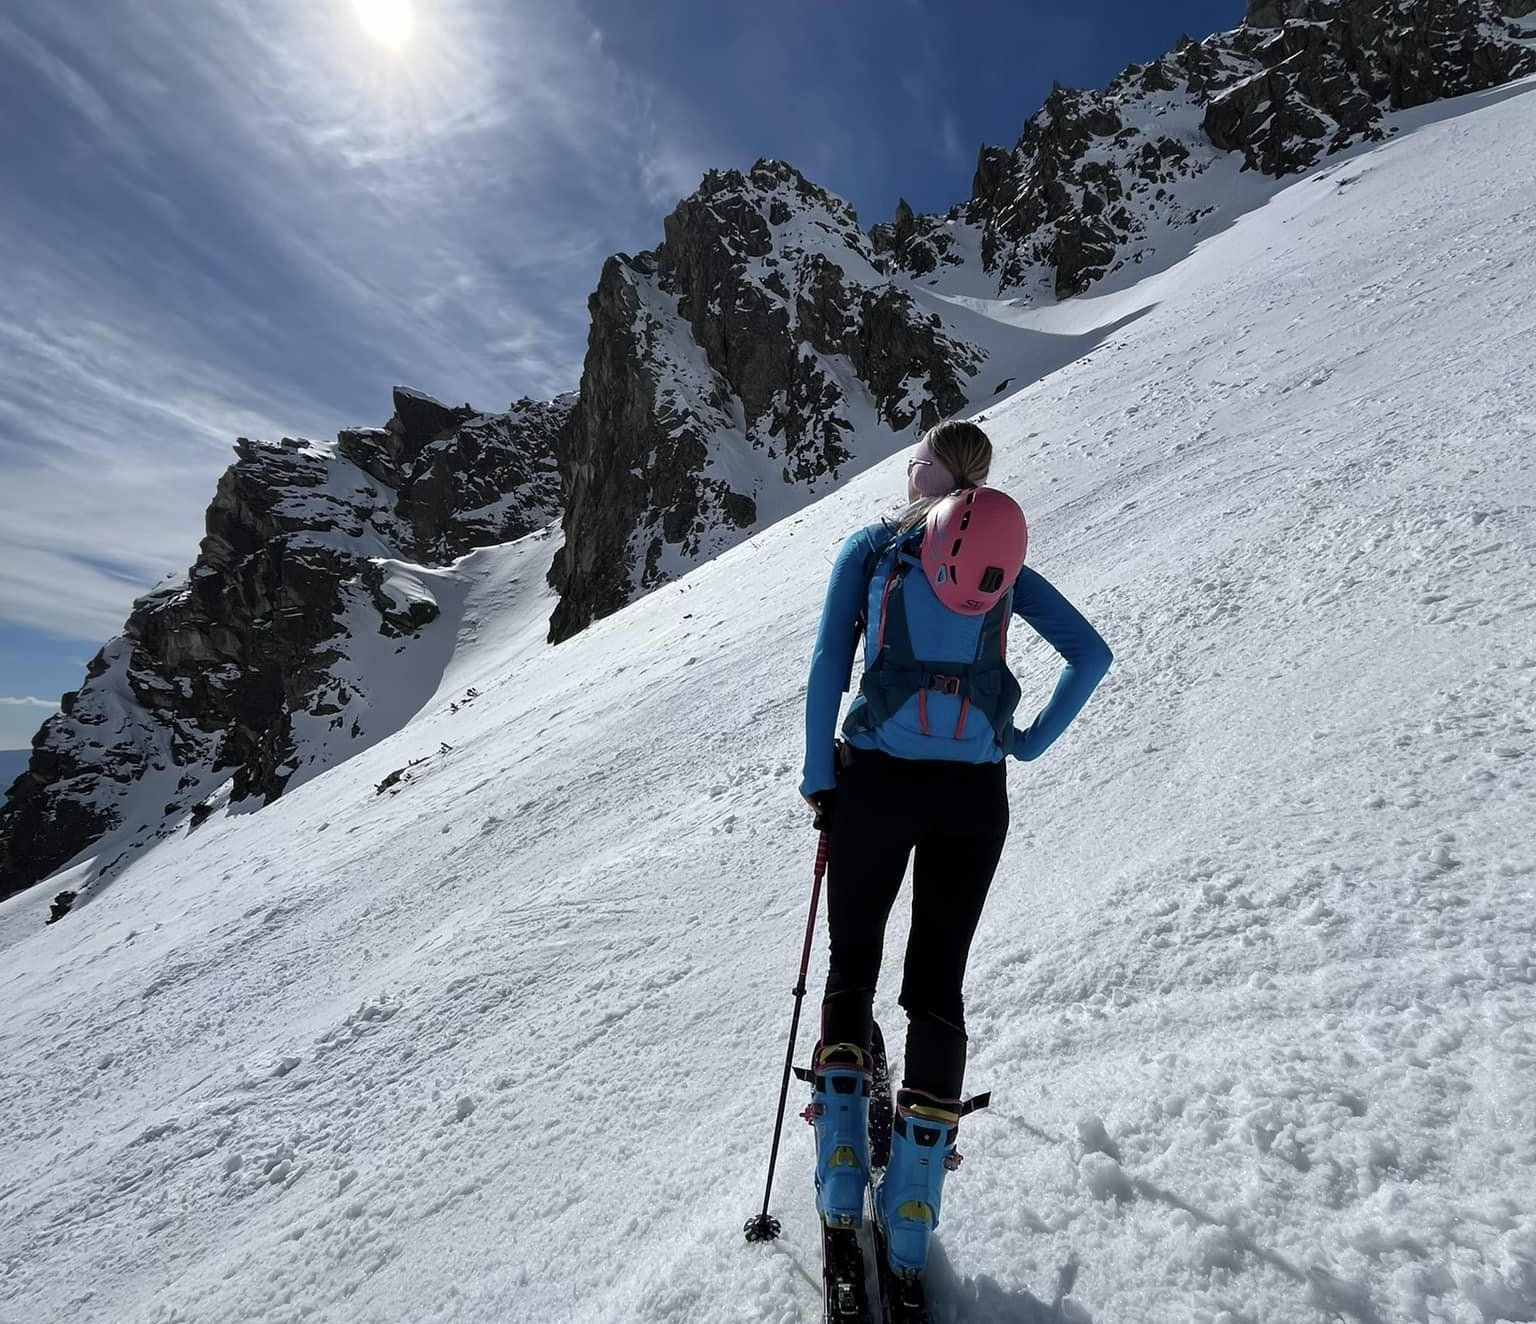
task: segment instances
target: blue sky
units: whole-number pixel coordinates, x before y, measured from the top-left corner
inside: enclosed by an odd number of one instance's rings
[[[394,382],[493,410],[524,394],[546,397],[577,384],[587,327],[585,302],[607,253],[654,247],[665,215],[706,170],[778,155],[854,204],[866,225],[888,217],[902,194],[919,210],[942,210],[967,196],[979,144],[1012,144],[1053,80],[1099,87],[1127,63],[1241,21],[1243,0],[1083,0],[1061,5],[882,0],[654,0],[11,0],[0,12],[0,606],[0,749],[22,746],[142,592],[194,560],[204,510],[237,435],[332,435],[345,424],[383,422]],[[413,4],[414,33],[396,48],[370,37],[359,8]]]

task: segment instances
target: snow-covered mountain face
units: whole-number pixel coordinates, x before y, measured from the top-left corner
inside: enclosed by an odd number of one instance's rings
[[[553,443],[572,402],[520,402],[505,414],[483,415],[397,388],[394,415],[384,428],[342,431],[335,443],[240,441],[207,514],[207,536],[187,579],[163,586],[137,602],[121,636],[107,643],[89,666],[85,682],[39,732],[27,774],[16,783],[0,817],[0,896],[35,882],[96,842],[98,871],[185,822],[221,787],[231,800],[267,800],[395,729],[433,688],[453,639],[451,624],[421,644],[440,613],[438,568],[476,546],[506,542],[549,527],[558,509]]]
[[[987,406],[996,480],[1029,510],[1032,562],[1103,630],[1117,663],[1081,718],[1041,761],[1008,767],[1013,826],[970,958],[968,1088],[993,1091],[993,1106],[961,1124],[964,1165],[947,1180],[931,1290],[944,1324],[1490,1324],[1536,1317],[1536,656],[1530,572],[1536,560],[1536,175],[1529,171],[1535,80],[1394,119],[1400,131],[1285,186],[1177,265],[1119,293],[1044,308],[976,298],[973,313],[1048,340],[1113,327],[1036,382]],[[572,639],[548,646],[547,538],[478,551],[440,576],[461,623],[435,692],[400,731],[252,815],[224,811],[170,837],[50,928],[42,888],[0,904],[2,1319],[39,1324],[480,1324],[783,1324],[820,1318],[812,1136],[792,1092],[771,1202],[783,1239],[749,1248],[740,1229],[760,1207],[816,847],[798,784],[805,676],[831,559],[847,532],[899,507],[905,474],[896,457]],[[891,922],[875,1009],[895,1045],[909,896]],[[1021,625],[1008,644],[1029,704],[1047,699],[1060,661]],[[810,1053],[826,945],[816,940],[796,1061]]]
[[[1100,93],[1057,87],[1012,150],[982,149],[970,200],[942,217],[915,217],[902,205],[894,222],[876,229],[876,245],[903,268],[921,276],[963,262],[955,247],[956,228],[980,229],[982,267],[1000,290],[1061,299],[1079,294],[1116,271],[1177,260],[1205,233],[1193,228],[1216,212],[1227,224],[1241,195],[1230,177],[1240,169],[1282,178],[1353,144],[1382,137],[1387,113],[1496,86],[1536,69],[1536,56],[1511,18],[1532,11],[1525,0],[1318,0],[1251,0],[1243,27],[1196,42],[1185,39],[1171,53],[1148,65],[1133,65]]]
[[[954,334],[883,271],[852,210],[781,162],[761,161],[748,173],[715,172],[665,220],[665,242],[652,252],[609,260],[591,303],[593,322],[578,405],[561,448],[565,542],[551,577],[562,596],[551,622],[551,638],[562,639],[798,507],[969,403],[969,384],[986,355]]]

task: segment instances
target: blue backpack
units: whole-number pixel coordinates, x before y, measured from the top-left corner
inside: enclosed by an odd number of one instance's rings
[[[1013,718],[1022,693],[1006,661],[1007,631],[1014,599],[1011,587],[985,616],[965,616],[946,607],[935,594],[919,561],[923,528],[894,538],[870,557],[866,566],[867,594],[860,623],[864,637],[864,670],[858,695],[843,724],[845,736],[874,735],[877,746],[901,757],[982,763],[1010,753],[1014,738]]]

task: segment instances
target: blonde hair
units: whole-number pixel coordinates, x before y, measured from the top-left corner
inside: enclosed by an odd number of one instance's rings
[[[948,419],[934,426],[923,437],[933,455],[952,474],[956,490],[974,488],[984,485],[989,474],[992,457],[992,444],[984,431],[976,423],[960,419]],[[921,498],[909,505],[895,520],[895,531],[903,535],[924,524],[930,510],[945,497]]]

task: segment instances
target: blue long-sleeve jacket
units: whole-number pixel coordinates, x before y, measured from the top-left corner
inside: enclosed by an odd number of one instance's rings
[[[850,688],[854,655],[870,588],[866,576],[873,557],[891,541],[890,528],[878,523],[858,531],[844,542],[832,571],[811,664],[806,703],[806,755],[800,792],[807,796],[834,787],[834,743],[842,694]],[[1027,762],[1039,757],[1068,727],[1109,669],[1113,657],[1108,646],[1081,614],[1039,573],[1026,565],[1014,586],[1013,611],[1056,649],[1066,663],[1050,698],[1026,729],[1015,729],[1013,755]],[[851,737],[851,744],[869,748],[883,747],[879,730]],[[994,740],[981,757],[996,762],[1005,756]],[[866,663],[872,659],[872,648],[866,644]]]

